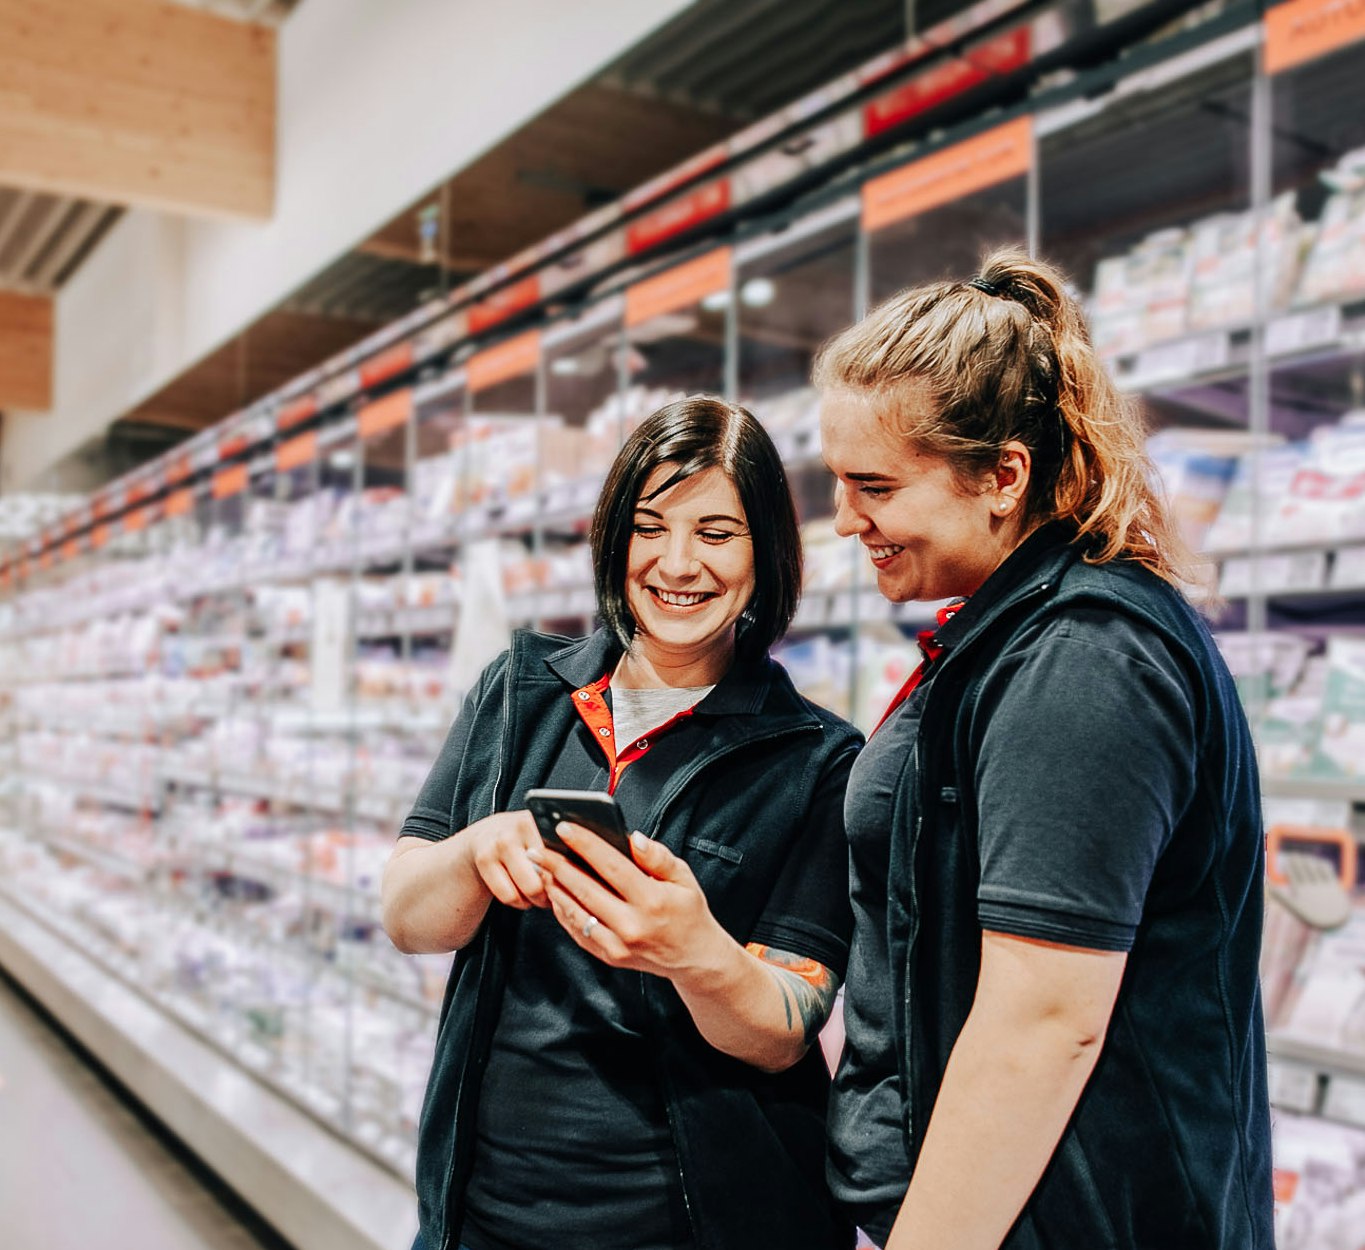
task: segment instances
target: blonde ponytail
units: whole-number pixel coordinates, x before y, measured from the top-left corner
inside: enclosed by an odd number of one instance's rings
[[[899,293],[824,346],[816,360],[813,379],[820,390],[844,389],[873,393],[887,419],[920,451],[948,459],[965,483],[997,467],[1004,444],[1015,439],[1029,447],[1033,462],[1026,516],[1031,523],[1068,520],[1087,541],[1087,559],[1096,564],[1127,557],[1176,585],[1192,578],[1194,562],[1159,492],[1145,448],[1145,431],[1135,406],[1120,394],[1093,350],[1081,308],[1067,292],[1061,272],[1013,247],[990,253],[975,280],[931,284]],[[907,389],[928,386],[932,409],[896,402]],[[907,425],[905,412],[920,414]]]

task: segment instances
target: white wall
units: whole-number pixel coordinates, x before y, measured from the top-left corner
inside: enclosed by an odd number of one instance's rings
[[[60,293],[55,314],[54,411],[43,415],[6,414],[0,453],[0,490],[43,486],[50,466],[263,314],[312,276],[691,2],[675,0],[304,0],[279,31],[276,213],[264,226],[183,220],[138,209],[127,214]]]

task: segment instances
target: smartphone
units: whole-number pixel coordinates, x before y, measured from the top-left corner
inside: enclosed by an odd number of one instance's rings
[[[614,797],[604,792],[545,789],[532,789],[526,792],[526,804],[545,843],[581,865],[583,861],[559,838],[556,827],[560,821],[567,821],[589,829],[630,859],[629,836],[621,810]]]

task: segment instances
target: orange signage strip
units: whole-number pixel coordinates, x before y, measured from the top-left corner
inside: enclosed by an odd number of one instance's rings
[[[316,431],[310,431],[280,444],[276,449],[275,456],[276,469],[280,472],[287,472],[311,463],[316,457],[318,452],[318,440]]]
[[[413,409],[413,393],[411,388],[403,388],[369,404],[360,410],[357,417],[358,434],[362,440],[367,440],[404,424],[408,419]]]
[[[482,333],[510,317],[535,305],[541,297],[540,278],[538,274],[532,274],[508,286],[503,288],[469,308],[467,315],[468,330],[472,334]]]
[[[41,570],[48,570],[52,568],[54,564],[54,552],[49,548],[41,553],[38,563]]]
[[[65,541],[62,546],[61,551],[62,557],[64,561],[69,561],[76,558],[80,552],[80,546],[79,541],[73,538]]]
[[[171,484],[186,479],[191,475],[192,469],[190,457],[182,455],[171,462],[167,467],[165,474],[166,483]]]
[[[731,283],[732,253],[730,247],[721,247],[632,286],[626,292],[625,322],[627,326],[634,326],[651,319],[695,304],[708,295],[727,289]]]
[[[281,430],[290,428],[311,418],[318,410],[318,404],[315,396],[310,394],[296,400],[279,411],[276,418],[276,427]]]
[[[150,519],[151,506],[144,506],[125,513],[122,523],[125,532],[135,532],[146,528]]]
[[[1277,73],[1365,38],[1365,0],[1291,0],[1291,2],[1267,9],[1264,18],[1265,45],[1264,54],[1265,68],[1268,73]]]
[[[218,471],[212,476],[212,494],[214,499],[225,499],[242,492],[247,488],[249,480],[248,465],[238,464]]]
[[[164,516],[169,517],[187,515],[192,512],[194,505],[193,491],[190,487],[173,492],[167,496],[164,503]]]
[[[538,365],[541,351],[541,336],[539,331],[529,331],[472,356],[466,364],[467,387],[471,393],[486,389],[504,381],[533,372]]]
[[[359,371],[361,386],[366,387],[372,386],[408,369],[413,364],[414,354],[411,342],[403,342],[361,363]]]
[[[862,219],[865,229],[875,230],[957,200],[969,194],[1026,173],[1032,164],[1033,150],[1032,118],[1022,117],[881,176],[864,185],[862,195]]]
[[[90,541],[92,548],[98,550],[108,543],[111,536],[110,526],[106,524],[98,524],[91,530]]]

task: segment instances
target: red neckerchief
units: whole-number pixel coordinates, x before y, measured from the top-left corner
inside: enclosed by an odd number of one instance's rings
[[[650,730],[618,753],[613,717],[604,697],[612,676],[610,672],[597,681],[573,692],[574,706],[605,754],[609,769],[608,793],[613,793],[622,774],[628,765],[643,756],[649,749],[658,736],[692,714],[694,708],[687,708],[676,714],[663,724]]]
[[[872,732],[874,735],[922,681],[932,663],[938,659],[944,649],[937,641],[937,633],[966,603],[965,598],[948,604],[938,610],[936,614],[937,628],[930,630],[920,631],[917,636],[918,643],[923,659],[893,698]]]

